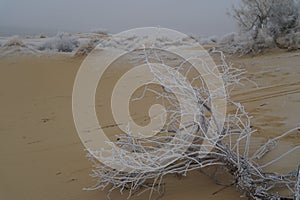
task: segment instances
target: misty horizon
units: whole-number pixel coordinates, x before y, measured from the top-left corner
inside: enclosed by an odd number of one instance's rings
[[[223,35],[227,33],[236,31],[235,21],[226,13],[231,9],[232,4],[236,3],[238,0],[223,1],[195,0],[182,1],[166,0],[162,2],[155,0],[150,1],[140,0],[134,0],[122,1],[118,0],[108,1],[98,1],[94,0],[82,1],[77,0],[71,1],[66,0],[62,1],[57,0],[51,1],[44,1],[30,0],[26,1],[16,0],[0,0],[0,36],[21,35],[31,35],[43,33],[49,35],[53,35],[59,32],[68,32],[72,33],[85,32],[90,32],[96,29],[102,29],[106,30],[110,33],[116,33],[130,29],[140,27],[161,27],[173,29],[189,34],[202,36]]]

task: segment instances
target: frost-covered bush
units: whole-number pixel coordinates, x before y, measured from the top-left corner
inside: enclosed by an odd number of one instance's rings
[[[154,65],[147,60],[159,55],[161,50],[153,49],[137,59],[145,60],[156,82],[163,87],[161,91],[145,88],[144,92],[152,93],[163,102],[165,115],[170,116],[167,121],[164,121],[165,128],[159,130],[161,134],[157,134],[153,137],[139,138],[134,136],[134,130],[128,128],[123,134],[119,135],[116,142],[107,142],[110,148],[88,149],[88,157],[94,164],[92,176],[98,182],[93,186],[84,190],[106,189],[108,193],[106,199],[111,199],[110,194],[114,191],[118,191],[122,194],[127,195],[127,199],[147,192],[150,197],[143,197],[139,199],[157,199],[165,193],[165,184],[164,177],[169,176],[190,176],[190,171],[201,170],[215,182],[220,183],[225,174],[230,182],[226,187],[232,186],[241,192],[247,199],[260,200],[300,200],[300,166],[294,166],[290,171],[283,173],[273,171],[271,166],[276,162],[285,158],[293,152],[298,153],[300,146],[292,146],[281,154],[277,147],[283,137],[295,137],[300,127],[296,127],[261,145],[257,144],[258,139],[254,140],[251,119],[243,105],[232,101],[229,94],[220,94],[220,89],[218,85],[214,85],[216,89],[208,91],[204,84],[187,87],[187,76],[194,81],[204,82],[200,76],[190,71],[193,65],[184,69],[179,61],[175,73],[163,66],[165,60],[161,59],[162,65]],[[245,72],[241,69],[236,69],[226,62],[223,53],[213,51],[212,54],[221,54],[222,63],[217,68],[223,83],[220,87],[229,92],[241,79],[240,75]],[[218,119],[220,113],[213,112],[210,103],[216,96],[219,102],[225,101],[229,104],[232,111],[224,115],[224,126],[219,127],[215,125],[212,119]],[[199,56],[199,62],[205,65],[209,64]],[[217,75],[208,69],[207,74],[213,77]],[[182,115],[190,120],[182,121]],[[186,74],[181,78],[177,73]],[[138,100],[144,99],[143,94]],[[274,152],[273,156],[268,153]],[[175,102],[173,96],[177,97]],[[167,90],[164,86],[168,86]]]
[[[280,37],[276,39],[276,43],[278,47],[282,48],[286,48],[290,50],[293,50],[300,49],[300,32],[293,32],[288,34],[283,37]]]
[[[33,47],[29,45],[24,43],[21,38],[17,36],[13,36],[3,43],[0,49],[0,57],[8,56],[9,55],[37,55],[39,52]]]
[[[40,38],[47,38],[47,35],[45,33],[41,33],[39,37]]]
[[[284,0],[278,1],[278,0],[274,2],[273,3],[270,11],[269,18],[268,29],[275,38],[289,33],[299,26],[299,9],[297,5],[294,0]]]
[[[78,39],[74,37],[70,36],[70,34],[64,33],[58,33],[55,37],[51,38],[50,38],[43,44],[39,47],[39,50],[52,50],[60,52],[72,52],[77,46],[78,48],[79,43]]]
[[[297,33],[292,33],[293,45],[296,47],[294,48],[300,49],[300,32],[295,32]]]
[[[92,34],[93,33],[104,35],[108,35],[109,34],[108,30],[100,28],[98,29],[96,29],[92,30]]]
[[[210,36],[212,37],[205,38],[201,38],[199,39],[199,43],[202,45],[214,45],[218,43],[218,37],[216,36]]]
[[[222,44],[226,44],[233,43],[236,39],[238,36],[239,35],[235,32],[231,32],[233,33],[229,33],[223,36],[219,39],[219,43]]]
[[[80,45],[76,51],[74,55],[75,57],[80,56],[86,56],[96,47],[99,42],[99,40],[97,39],[92,39],[87,42],[85,42],[81,44]]]
[[[256,38],[259,31],[263,29],[271,35],[275,37],[281,34],[284,34],[290,30],[293,29],[299,25],[299,9],[297,5],[294,0],[280,0],[282,1],[274,0],[242,0],[242,4],[238,8],[233,6],[233,12],[232,16],[236,21],[240,28],[242,32],[251,32],[254,39]]]
[[[295,38],[291,40],[292,35],[299,30],[299,14],[300,9],[299,5],[296,1],[292,0],[242,0],[242,4],[238,8],[234,6],[232,16],[236,21],[240,29],[240,33],[239,37],[244,40],[238,42],[235,40],[234,48],[231,43],[227,48],[237,50],[242,53],[259,52],[266,48],[272,48],[275,46],[282,48],[289,48],[294,45],[293,41],[298,42]]]
[[[258,53],[262,52],[263,50],[272,48],[276,47],[273,38],[269,35],[265,33],[267,32],[263,30],[259,30],[257,34],[257,37],[254,39],[250,33],[238,34],[234,34],[226,36],[223,37],[219,49],[229,54],[238,54],[243,55],[251,53],[255,54]]]
[[[12,47],[16,46],[19,47],[26,47],[26,46],[23,42],[21,38],[17,36],[12,36],[14,37],[11,37],[8,41],[3,44],[4,47]]]

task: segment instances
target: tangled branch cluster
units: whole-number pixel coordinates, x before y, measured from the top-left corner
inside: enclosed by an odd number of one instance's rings
[[[286,174],[265,171],[265,168],[296,150],[300,148],[297,146],[268,163],[258,164],[261,159],[269,152],[276,148],[276,142],[286,136],[295,132],[297,128],[289,131],[276,138],[270,140],[259,148],[254,154],[250,153],[251,139],[253,132],[250,123],[251,118],[241,104],[231,101],[229,95],[225,97],[230,107],[234,108],[227,116],[222,130],[216,129],[217,137],[207,136],[207,130],[215,115],[210,103],[213,94],[207,90],[201,76],[194,76],[190,82],[198,82],[197,87],[185,87],[185,79],[164,67],[164,61],[154,53],[145,52],[147,63],[156,80],[163,86],[168,85],[167,89],[163,87],[161,93],[146,87],[144,93],[151,92],[161,99],[165,108],[165,112],[169,117],[164,127],[155,136],[148,138],[139,138],[133,137],[129,126],[126,133],[119,136],[118,141],[110,143],[111,149],[92,152],[88,155],[95,165],[92,176],[98,180],[97,184],[88,190],[109,188],[108,199],[110,193],[115,190],[129,190],[129,197],[136,192],[150,191],[150,199],[153,191],[163,195],[164,189],[163,179],[166,175],[173,174],[186,176],[189,171],[211,167],[223,167],[233,178],[233,184],[247,196],[253,199],[266,199],[270,200],[281,199],[300,199],[299,191],[300,185],[299,169]],[[216,66],[221,73],[227,91],[229,94],[234,85],[238,83],[244,71],[233,67],[226,63],[224,55],[219,52],[213,52],[221,54],[221,63]],[[174,68],[177,73],[184,73],[187,78],[192,70],[192,66],[187,67],[182,63]],[[102,164],[95,160],[92,154],[100,157],[108,163],[122,167],[124,170],[116,170]],[[181,127],[179,123],[182,115],[192,116],[193,121],[185,122]],[[284,188],[290,191],[290,196],[283,197],[275,191]],[[155,60],[161,63],[160,67],[151,65],[149,60]],[[176,96],[186,99],[179,107]],[[187,102],[196,101],[197,109]],[[188,131],[188,134],[180,135],[183,129]],[[162,70],[168,73],[168,77],[161,73]],[[186,113],[181,113],[184,105]],[[124,153],[120,148],[130,153]],[[103,156],[108,153],[109,157]]]

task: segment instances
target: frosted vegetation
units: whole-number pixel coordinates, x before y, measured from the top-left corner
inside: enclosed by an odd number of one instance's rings
[[[168,142],[173,140],[175,134],[181,131],[176,124],[180,115],[180,107],[174,100],[174,93],[163,89],[162,93],[156,93],[157,97],[162,99],[171,107],[165,111],[174,116],[161,134],[149,139],[137,139],[132,136],[129,131],[125,134],[120,136],[118,141],[111,144],[132,152],[136,153],[138,159],[130,159],[119,152],[118,148],[114,148],[109,152],[112,156],[108,158],[110,162],[130,167],[132,170],[128,172],[117,171],[99,163],[89,154],[91,160],[95,161],[95,169],[92,174],[99,182],[93,187],[87,189],[109,188],[109,195],[113,190],[129,191],[129,197],[140,192],[151,191],[151,193],[164,194],[164,178],[168,175],[186,176],[191,170],[201,170],[208,167],[215,169],[221,169],[232,177],[232,182],[230,186],[234,186],[248,197],[254,199],[295,199],[300,200],[300,166],[285,174],[268,171],[267,167],[275,163],[291,153],[300,149],[300,146],[293,147],[283,154],[266,163],[262,163],[262,158],[275,149],[278,141],[284,138],[295,134],[300,127],[295,128],[263,144],[251,154],[250,152],[253,131],[251,124],[251,118],[240,103],[230,100],[230,92],[242,77],[244,71],[236,68],[226,62],[223,52],[210,52],[217,55],[221,62],[217,67],[221,72],[221,77],[224,81],[225,87],[229,94],[224,98],[234,111],[226,116],[224,128],[217,130],[219,137],[210,139],[206,131],[209,127],[209,121],[214,118],[211,105],[211,97],[204,85],[193,88],[186,88],[182,86],[180,77],[172,76],[168,79],[158,72],[164,69],[155,69],[147,62],[152,70],[154,77],[163,85],[171,84],[175,88],[179,89],[179,95],[184,96],[186,106],[189,107],[188,102],[196,100],[197,106],[201,109],[199,113],[195,113],[193,108],[189,114],[197,116],[198,121],[191,121],[184,125],[184,129],[190,128],[189,136],[194,138],[191,144],[186,144],[184,138],[178,138],[177,145],[171,146],[174,151],[163,151],[162,147],[170,147]],[[298,1],[290,0],[242,0],[238,7],[233,7],[231,16],[237,23],[240,29],[238,33],[230,33],[221,37],[214,36],[198,39],[201,44],[216,47],[229,54],[240,54],[259,53],[267,49],[278,48],[293,50],[300,48],[300,7]],[[106,30],[98,29],[91,33],[74,35],[66,33],[59,33],[53,37],[47,37],[44,33],[37,37],[27,38],[14,37],[0,41],[0,56],[16,52],[24,52],[34,54],[42,52],[66,52],[76,56],[85,56],[93,50],[95,46],[108,47],[119,49],[129,49],[142,41],[139,37],[121,38],[112,38]],[[188,38],[177,40],[170,40],[166,38],[157,38],[157,46],[161,48],[183,46],[192,46],[193,42]],[[203,142],[208,139],[207,147],[213,151],[202,151]],[[176,162],[165,164],[165,160],[169,158],[176,158]],[[286,195],[278,193],[279,189],[287,190],[290,194]],[[149,55],[141,54],[141,58],[148,62]],[[216,174],[210,173],[209,175],[217,182]],[[188,149],[183,153],[178,150],[182,148]],[[162,152],[158,156],[153,151]],[[98,155],[104,152],[91,152]],[[179,74],[182,68],[177,66]],[[198,82],[203,82],[200,77]],[[188,73],[191,69],[186,69]]]
[[[217,119],[217,114],[213,112],[211,101],[215,96],[220,97],[220,88],[210,92],[203,84],[197,84],[191,88],[185,86],[186,79],[176,75],[171,71],[166,71],[163,63],[168,63],[168,58],[160,57],[158,52],[145,50],[141,57],[150,68],[155,80],[162,86],[167,85],[169,89],[162,87],[161,92],[146,87],[143,94],[138,100],[143,99],[148,92],[162,100],[166,114],[171,117],[166,122],[164,128],[160,130],[159,134],[149,138],[135,138],[130,128],[123,134],[118,136],[117,141],[108,143],[112,148],[95,151],[88,150],[88,156],[94,163],[93,177],[97,180],[97,184],[87,190],[108,189],[108,200],[112,191],[119,191],[128,195],[128,199],[133,196],[137,196],[149,191],[149,199],[154,199],[163,195],[165,190],[164,178],[169,175],[188,176],[190,171],[199,170],[211,177],[216,183],[220,183],[221,173],[229,175],[231,182],[224,187],[234,186],[247,197],[257,200],[261,199],[266,200],[299,200],[300,178],[298,165],[288,173],[279,173],[271,171],[268,167],[294,152],[299,152],[300,146],[292,147],[280,155],[267,161],[263,161],[264,157],[277,148],[277,144],[284,138],[297,134],[298,127],[270,140],[258,147],[253,136],[255,132],[251,125],[251,117],[240,103],[232,101],[230,97],[230,92],[239,81],[243,78],[244,70],[235,68],[226,62],[225,57],[222,52],[212,51],[212,55],[221,60],[216,67],[220,70],[224,85],[228,94],[223,97],[233,111],[226,114],[224,127],[214,126],[210,123]],[[179,61],[175,68],[178,73],[185,75],[195,82],[204,83],[203,79],[192,71],[192,66],[185,66]],[[121,166],[124,170],[117,170],[98,162],[95,158],[95,154],[111,166]],[[181,127],[177,124],[181,121],[182,109],[184,107],[184,115],[193,121],[185,121]],[[161,66],[155,66],[148,62],[150,58],[163,64]],[[218,135],[213,137],[209,132],[210,127]],[[174,99],[179,96],[185,101],[180,103]],[[182,134],[183,130],[187,130],[187,134]],[[195,106],[189,102],[197,102]],[[202,59],[204,65],[208,64]]]
[[[200,44],[216,47],[228,54],[238,54],[243,55],[251,53],[257,54],[267,49],[280,48],[291,50],[295,50],[300,48],[300,5],[299,0],[242,0],[238,6],[233,6],[232,10],[229,15],[235,20],[239,28],[239,32],[227,34],[221,37],[213,36],[206,38],[193,37],[198,40]],[[76,56],[85,56],[98,44],[102,47],[108,47],[125,49],[130,48],[130,44],[139,42],[139,38],[135,37],[114,39],[112,40],[108,31],[104,29],[94,29],[91,33],[79,34],[58,33],[56,36],[48,38],[45,34],[41,34],[37,37],[22,39],[18,38],[25,46],[23,46],[17,43],[10,45],[10,51],[15,47],[19,49],[27,47],[32,51],[37,52],[71,52]],[[188,39],[179,41],[171,41],[166,38],[157,38],[162,47],[171,46],[180,46],[189,43]],[[0,37],[0,51],[6,51],[4,44],[8,41],[3,41]]]
[[[99,29],[95,29],[90,32],[98,34],[103,35],[109,35],[109,31],[105,29],[101,28],[97,28]]]
[[[300,10],[299,1],[291,0],[284,0],[280,1],[276,0],[242,0],[238,7],[233,7],[230,15],[237,23],[240,30],[239,34],[222,37],[221,42],[226,45],[222,49],[230,53],[239,53],[243,54],[254,53],[258,53],[265,49],[277,47],[291,50],[300,49],[300,17],[299,19]]]
[[[42,34],[38,36],[29,38],[23,38],[16,36],[8,39],[2,40],[0,38],[0,43],[3,43],[2,48],[0,44],[0,50],[2,52],[8,50],[4,48],[4,44],[9,43],[9,44],[5,45],[10,47],[10,49],[20,49],[21,46],[25,52],[30,53],[26,50],[29,49],[34,50],[35,53],[40,53],[44,52],[48,53],[55,52],[59,52],[70,53],[75,56],[87,56],[98,44],[100,48],[107,48],[128,50],[132,50],[132,48],[138,44],[142,45],[143,39],[136,36],[132,36],[125,38],[111,37],[111,35],[104,34],[102,31],[97,33],[82,33],[73,35],[68,33],[59,33],[53,37],[47,37],[46,35]],[[191,46],[195,45],[195,40],[189,37],[178,39],[172,40],[168,38],[160,37],[155,39],[156,40],[154,45],[159,48],[175,47],[182,46]]]
[[[21,38],[17,36],[13,36],[4,41],[0,41],[0,57],[9,55],[14,54],[19,54],[24,55],[37,53],[39,51],[35,49],[35,48],[24,43]]]
[[[200,38],[199,43],[203,45],[214,45],[218,47],[223,51],[230,54],[243,54],[241,55],[252,53],[257,54],[267,49],[280,48],[291,50],[295,50],[300,48],[300,5],[299,1],[293,0],[241,0],[241,1],[238,7],[233,6],[232,10],[229,14],[236,22],[239,28],[239,33],[230,33],[220,37],[213,36],[206,38]]]
[[[196,36],[200,44],[217,47],[224,52],[230,54],[240,54],[242,55],[252,53],[257,54],[267,49],[280,48],[291,50],[295,50],[300,48],[300,5],[299,0],[241,0],[238,6],[233,6],[229,15],[237,24],[239,28],[239,32],[235,33],[230,33],[220,37],[216,36],[212,36],[207,38],[200,38]],[[21,47],[25,50],[31,49],[26,53],[34,51],[35,52],[68,52],[78,56],[85,56],[99,43],[101,47],[126,48],[130,48],[129,46],[133,42],[138,42],[139,39],[134,37],[130,38],[125,38],[117,40],[111,40],[109,32],[105,29],[99,28],[91,31],[91,33],[79,34],[59,33],[53,37],[48,37],[43,33],[36,37],[22,38],[17,37],[25,46],[15,43],[15,45],[10,45],[10,51],[15,47],[20,50]],[[159,38],[159,42],[164,46],[177,46],[184,45],[189,41],[170,41],[166,38]],[[0,52],[8,50],[4,45],[7,41],[7,39],[0,38]]]
[[[55,37],[47,39],[39,48],[39,50],[53,50],[59,52],[71,52],[76,48],[78,47],[79,43],[78,39],[66,33],[58,33]]]

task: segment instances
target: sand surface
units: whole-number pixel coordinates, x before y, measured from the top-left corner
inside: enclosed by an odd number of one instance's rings
[[[72,58],[67,55],[27,56],[22,57],[14,56],[1,58],[0,63],[0,175],[0,199],[11,200],[19,199],[28,200],[94,200],[105,199],[107,191],[82,191],[83,187],[91,186],[96,182],[88,176],[92,168],[92,164],[86,159],[82,144],[76,132],[72,116],[72,88],[76,73],[83,59],[79,58]],[[232,95],[234,100],[239,101],[244,104],[250,115],[254,116],[253,123],[254,128],[258,130],[256,135],[266,139],[276,136],[283,132],[300,125],[300,52],[288,52],[278,51],[255,57],[231,58],[233,62],[244,67],[248,70],[248,78],[256,82],[257,86],[250,82],[244,81],[245,86],[237,88]],[[219,192],[222,186],[217,185],[209,178],[196,170],[187,177],[179,178],[171,176],[166,178],[166,191],[163,200],[180,199],[240,199],[242,194],[238,192],[233,188],[227,188]],[[275,166],[279,170],[287,170],[295,167],[300,161],[299,152],[292,155]],[[300,144],[300,131],[285,139],[282,149],[289,145]],[[126,199],[126,194],[122,196],[117,192],[112,193],[112,199]],[[140,196],[134,195],[132,199],[147,199],[147,194]],[[110,73],[107,78],[114,76]],[[103,123],[109,124],[109,120]]]

